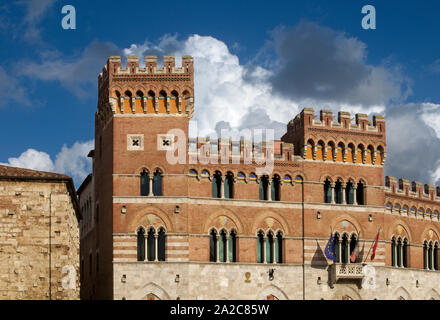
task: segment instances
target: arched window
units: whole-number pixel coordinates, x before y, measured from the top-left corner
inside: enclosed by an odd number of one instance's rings
[[[399,237],[397,241],[397,266],[400,267],[402,266],[402,239]]]
[[[423,253],[424,265],[424,269],[428,269],[428,246],[427,241],[424,241],[423,248]]]
[[[335,191],[334,189],[335,195],[335,202],[338,204],[342,204],[342,183],[339,179],[335,184]]]
[[[176,91],[172,91],[171,93],[170,102],[170,112],[173,113],[178,113],[178,93]]]
[[[428,268],[429,270],[433,270],[433,258],[432,260],[433,254],[433,245],[431,241],[429,242],[428,251]]]
[[[353,184],[350,180],[349,182],[347,182],[345,191],[346,193],[346,200],[347,204],[353,204],[354,202],[354,191]]]
[[[323,158],[325,150],[325,146],[323,141],[319,141],[317,145],[316,146],[316,160],[323,160]]]
[[[341,262],[344,263],[348,263],[349,257],[349,249],[348,240],[348,236],[349,235],[345,234],[342,236],[341,247]]]
[[[231,230],[229,238],[228,248],[229,262],[235,262],[237,261],[236,256],[236,234],[235,230]]]
[[[162,227],[159,229],[157,241],[158,251],[158,260],[161,261],[165,261],[165,253],[166,237],[166,233],[164,228]]]
[[[279,175],[275,174],[272,179],[271,190],[271,197],[273,201],[280,201],[280,179]]]
[[[145,259],[145,231],[142,227],[138,229],[137,236],[137,260],[140,261],[144,261]]]
[[[259,199],[262,200],[268,200],[268,193],[269,177],[266,175],[265,175],[260,178],[259,191]]]
[[[335,262],[341,262],[340,251],[340,237],[338,233],[336,232],[334,235],[333,241],[334,241],[335,254],[336,256]]]
[[[264,263],[264,235],[263,231],[259,231],[257,237],[257,262],[260,263]]]
[[[232,173],[230,172],[228,172],[225,177],[225,178],[224,190],[225,198],[230,199],[235,198],[233,197],[234,191],[234,177]]]
[[[408,239],[405,238],[403,242],[402,260],[402,266],[406,268],[408,267]]]
[[[216,262],[217,256],[217,233],[215,229],[212,229],[210,233],[210,261],[212,262]]]
[[[275,258],[277,263],[283,263],[283,235],[281,231],[278,231],[276,236],[275,251]]]
[[[355,234],[351,234],[353,235],[350,238],[350,246],[349,244],[350,249],[349,254],[350,252],[350,256],[351,257],[351,255],[355,249],[356,247],[357,242],[357,238]],[[351,262],[352,262],[350,257],[350,263]],[[357,260],[353,261],[356,262],[356,261]]]
[[[143,196],[148,196],[149,192],[149,177],[148,173],[145,169],[141,172],[140,181],[140,195]]]
[[[223,230],[220,232],[219,247],[219,261],[222,262],[226,262],[227,254],[227,241],[226,232],[227,231]]]
[[[272,263],[274,262],[273,257],[274,259],[274,240],[273,233],[269,231],[266,237],[266,262],[268,263]]]
[[[361,180],[357,185],[356,196],[358,206],[359,205],[365,205],[364,192],[364,185]]]
[[[392,266],[396,266],[397,265],[396,260],[396,241],[395,237],[392,237],[391,244],[391,261],[392,259],[391,264]]]
[[[212,183],[212,197],[215,198],[221,198],[221,173],[217,171],[213,176]]]
[[[356,150],[356,163],[363,163],[364,147],[362,144],[359,144]]]
[[[147,257],[148,261],[154,261],[155,259],[155,232],[154,228],[151,227],[148,232],[147,235]]]
[[[324,202],[327,203],[331,203],[331,198],[332,194],[331,189],[331,183],[329,179],[327,178],[324,183]]]
[[[306,159],[313,159],[313,152],[314,144],[313,140],[309,139],[306,145]]]
[[[158,169],[154,172],[153,181],[153,192],[154,196],[162,196],[162,172]]]
[[[326,150],[326,161],[333,161],[333,157],[335,152],[335,146],[333,142],[331,141],[327,143]]]
[[[433,259],[434,260],[433,263],[434,270],[439,270],[438,261],[438,248],[439,246],[437,242],[436,242],[434,246]]]
[[[344,155],[344,151],[345,147],[343,143],[341,142],[339,142],[336,151],[336,161],[339,162],[343,162]]]

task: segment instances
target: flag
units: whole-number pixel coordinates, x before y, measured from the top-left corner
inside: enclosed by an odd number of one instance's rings
[[[357,256],[359,252],[359,245],[358,247],[359,240],[356,240],[355,245],[355,247],[352,252],[350,256],[350,259],[352,263],[355,263],[356,261]]]
[[[379,238],[379,231],[378,231],[375,241],[373,248],[373,251],[371,257],[371,261],[373,261],[375,256],[376,251]]]
[[[336,259],[335,247],[334,242],[333,235],[331,232],[330,238],[327,243],[325,248],[324,253],[327,259],[335,261]]]

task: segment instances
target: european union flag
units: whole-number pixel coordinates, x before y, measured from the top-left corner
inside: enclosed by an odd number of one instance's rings
[[[324,252],[327,259],[335,261],[336,259],[335,246],[333,236],[333,235],[331,232],[330,238],[327,244],[326,245]]]

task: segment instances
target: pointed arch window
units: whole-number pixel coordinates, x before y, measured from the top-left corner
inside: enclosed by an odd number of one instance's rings
[[[357,185],[356,196],[357,204],[360,205],[365,205],[364,192],[364,185],[362,181],[358,181],[360,182]]]
[[[400,267],[402,266],[402,239],[399,237],[397,241],[397,266]]]
[[[141,173],[140,180],[140,195],[143,196],[148,196],[149,192],[149,176],[148,172],[144,169]]]
[[[339,179],[335,184],[335,202],[338,204],[342,204],[342,183]]]
[[[342,236],[341,247],[341,262],[344,263],[348,263],[348,252],[349,248],[348,241],[348,236],[349,235],[345,234]]]
[[[349,250],[350,255],[349,259],[350,261],[351,262],[352,262],[350,257],[353,252],[355,250],[357,243],[357,238],[355,234],[353,234],[350,238],[350,246],[349,244],[350,252]],[[356,262],[356,261],[357,260],[353,261]]]
[[[213,174],[212,185],[212,197],[215,198],[221,198],[221,184],[222,184],[221,180],[222,178],[220,172],[215,172],[214,176]]]
[[[349,182],[347,182],[345,191],[346,193],[346,200],[347,204],[353,204],[354,202],[354,191],[353,184],[350,180]]]
[[[331,203],[331,194],[332,196],[331,184],[330,180],[327,178],[324,183],[324,202],[327,203]]]
[[[137,261],[144,261],[145,259],[145,231],[142,227],[138,229],[137,236]]]
[[[273,233],[269,231],[266,237],[266,262],[268,263],[272,263],[274,262],[273,257],[274,259],[274,240]]]
[[[268,200],[268,193],[269,177],[265,175],[260,178],[259,191],[259,199],[262,200]]]
[[[271,187],[271,199],[274,201],[280,201],[280,187],[281,181],[280,176],[276,174],[276,175],[273,176]]]
[[[153,192],[154,196],[162,196],[162,181],[163,177],[162,172],[158,169],[154,172],[153,181]]]
[[[264,235],[263,231],[259,231],[257,237],[257,262],[260,263],[264,263]]]
[[[217,258],[217,233],[215,229],[212,229],[210,233],[210,261],[212,262],[216,262]]]
[[[277,263],[283,263],[283,235],[281,231],[278,231],[276,236],[275,251],[275,258]]]
[[[340,257],[341,246],[340,237],[338,233],[336,232],[334,235],[334,240],[335,253],[336,257],[335,262],[341,262],[341,255]]]
[[[225,198],[230,199],[234,198],[233,197],[234,191],[234,177],[232,173],[230,172],[228,172],[225,177],[224,190]]]
[[[155,259],[155,232],[154,228],[150,228],[147,234],[147,257],[148,261],[154,261]]]
[[[158,255],[158,260],[161,261],[165,261],[165,255],[166,237],[166,233],[164,228],[162,226],[159,230],[157,239]]]
[[[228,242],[228,248],[229,262],[236,262],[236,234],[235,230],[231,230]]]
[[[225,230],[223,230],[220,232],[219,245],[219,261],[222,262],[226,262],[227,254],[227,235]]]

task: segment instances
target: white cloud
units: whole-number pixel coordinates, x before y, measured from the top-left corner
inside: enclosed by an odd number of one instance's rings
[[[9,158],[7,163],[5,165],[36,170],[60,173],[66,174],[72,177],[78,186],[91,170],[91,159],[87,157],[90,150],[94,148],[94,143],[92,139],[91,141],[81,142],[76,142],[70,147],[63,145],[62,149],[56,156],[54,162],[46,152],[29,149],[25,151],[19,156],[15,158]]]

